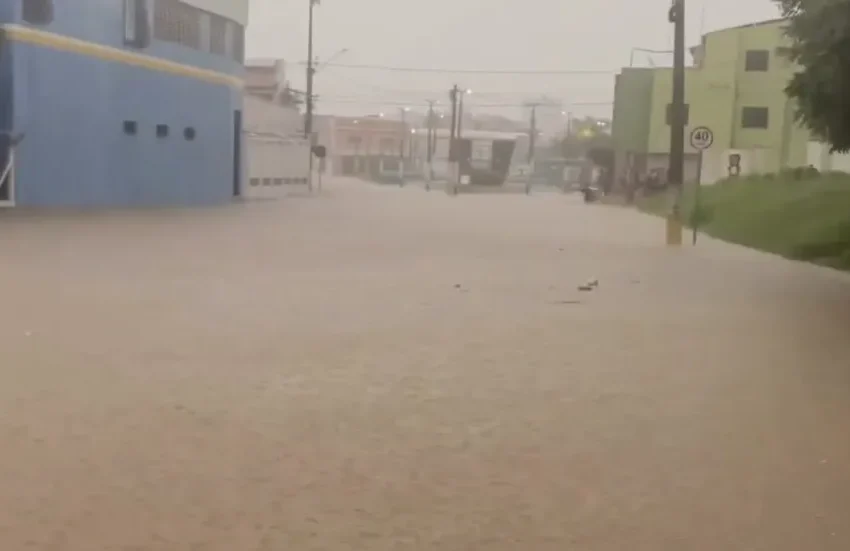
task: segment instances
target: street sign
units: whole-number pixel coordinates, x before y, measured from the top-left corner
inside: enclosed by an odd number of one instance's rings
[[[712,130],[706,127],[701,126],[701,127],[694,128],[690,135],[690,143],[693,148],[699,151],[703,151],[708,149],[713,145],[714,137]]]

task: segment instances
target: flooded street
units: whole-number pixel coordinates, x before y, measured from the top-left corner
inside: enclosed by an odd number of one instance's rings
[[[0,548],[7,550],[235,551],[276,550],[602,551],[717,550],[781,551],[850,550],[850,280],[844,275],[707,240],[678,251],[663,248],[663,222],[625,209],[582,205],[577,197],[556,194],[461,196],[335,180],[323,195],[210,209],[40,216],[0,212],[0,443]],[[600,285],[589,293],[576,288],[592,278]]]

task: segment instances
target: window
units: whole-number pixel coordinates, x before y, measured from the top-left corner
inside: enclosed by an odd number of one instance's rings
[[[250,178],[249,182],[251,186],[259,186],[260,184],[260,179],[255,177],[251,177],[253,178]]]
[[[745,58],[745,71],[752,72],[765,72],[769,70],[769,62],[770,54],[768,50],[747,50]]]
[[[125,29],[124,34],[125,44],[131,45],[138,48],[146,48],[150,43],[151,20],[150,19],[151,13],[149,8],[150,0],[125,0],[124,6],[124,10]]]
[[[744,107],[742,110],[742,128],[749,129],[767,129],[769,125],[769,110],[765,107]]]
[[[130,135],[137,135],[137,122],[130,120],[125,120],[123,123],[123,129],[125,134]]]
[[[672,104],[667,104],[666,113],[666,124],[669,126],[672,122],[673,108]],[[689,124],[689,104],[685,104],[684,109],[685,113],[684,114],[684,124],[687,125]]]
[[[210,14],[210,46],[209,51],[214,54],[221,55],[226,55],[227,51],[227,20],[220,16],[214,14]]]
[[[169,134],[169,129],[168,125],[164,124],[158,124],[156,127],[156,136],[160,138],[164,138],[168,136]]]
[[[196,132],[195,128],[191,127],[186,127],[184,130],[184,138],[188,141],[193,141],[196,137]]]
[[[32,24],[43,25],[51,23],[54,17],[53,0],[23,0],[22,9],[22,16],[24,21]]]
[[[154,34],[157,39],[180,44],[195,49],[199,49],[201,42],[201,11],[178,0],[157,0],[155,4],[154,17]]]
[[[245,27],[235,22],[231,22],[233,38],[233,44],[232,59],[240,63],[244,63],[245,59]]]

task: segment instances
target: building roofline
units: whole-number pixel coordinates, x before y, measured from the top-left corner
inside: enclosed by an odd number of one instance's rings
[[[705,33],[704,36],[707,36],[727,31],[738,30],[761,27],[791,21],[787,18],[781,17],[768,20],[766,20],[719,29]]]

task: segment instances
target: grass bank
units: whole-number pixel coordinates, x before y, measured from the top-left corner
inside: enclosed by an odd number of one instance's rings
[[[723,240],[781,255],[788,258],[813,262],[850,271],[850,174],[838,173],[819,174],[802,171],[790,171],[782,174],[746,177],[701,187],[697,207],[694,192],[689,190],[685,197],[686,212],[692,224],[695,219],[701,231]],[[641,199],[638,204],[644,210],[657,214],[665,214],[668,203],[667,197],[657,196]]]

